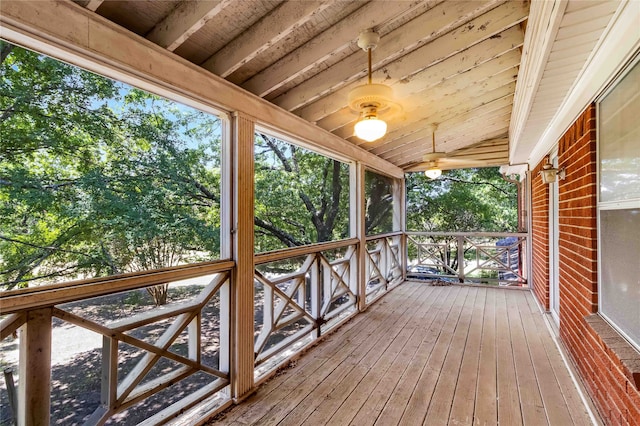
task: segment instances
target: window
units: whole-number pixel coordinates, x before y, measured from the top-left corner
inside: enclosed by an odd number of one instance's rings
[[[598,104],[598,125],[599,185],[598,213],[599,225],[599,257],[600,313],[634,345],[640,349],[640,311],[637,307],[640,303],[640,246],[640,122],[636,119],[640,114],[640,65],[638,60]]]
[[[326,157],[259,131],[255,136],[255,252],[261,252],[322,242],[344,239],[349,235],[349,168],[348,164]]]
[[[220,258],[221,148],[221,120],[215,116],[19,47],[0,41],[3,50],[2,77],[0,84],[1,134],[0,161],[0,289],[6,289],[155,269]]]

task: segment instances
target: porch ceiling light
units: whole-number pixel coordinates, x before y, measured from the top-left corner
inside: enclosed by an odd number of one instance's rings
[[[425,175],[432,180],[440,177],[443,171],[436,166],[431,166],[425,171]]]
[[[428,167],[425,171],[425,175],[429,178],[433,180],[439,178],[442,174],[442,170],[438,166],[438,160],[446,155],[442,152],[436,152],[435,136],[435,132],[437,128],[437,124],[433,123],[430,127],[432,136],[432,149],[431,153],[427,154],[423,157],[423,160],[428,161]]]
[[[559,169],[553,168],[553,166],[549,163],[547,158],[547,162],[543,166],[542,170],[539,173],[542,179],[543,183],[548,184],[554,183],[557,180],[564,180],[566,175],[565,168]]]
[[[349,106],[355,111],[360,112],[360,119],[356,124],[354,130],[357,137],[366,141],[371,142],[381,138],[386,134],[387,128],[386,122],[378,118],[379,114],[386,112],[397,106],[392,100],[393,92],[389,86],[382,84],[372,84],[372,51],[377,45],[380,39],[379,35],[370,29],[360,33],[358,40],[358,46],[367,52],[368,56],[368,83],[355,88],[349,93],[348,98]]]

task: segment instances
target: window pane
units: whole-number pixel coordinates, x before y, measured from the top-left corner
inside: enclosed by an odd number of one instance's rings
[[[365,223],[366,235],[375,235],[394,231],[393,226],[393,179],[367,170],[365,172],[365,192],[366,214]]]
[[[262,133],[257,133],[255,139],[255,252],[261,252],[302,245],[344,239],[349,235],[349,170],[348,165]]]
[[[640,199],[640,122],[638,118],[640,114],[640,63],[638,63],[600,104],[599,114],[600,198],[600,202],[618,201],[634,199]]]
[[[0,287],[7,288],[118,274],[220,258],[220,170],[221,122],[217,117],[21,48],[5,44],[11,51],[2,64],[3,77],[0,83],[0,109],[5,112],[0,127],[2,138],[0,151]]]
[[[640,208],[619,210],[600,210],[601,260],[601,311],[622,331],[640,347],[640,294],[640,264],[639,260],[640,246]]]

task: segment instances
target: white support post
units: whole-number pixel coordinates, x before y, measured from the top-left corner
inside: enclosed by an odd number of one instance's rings
[[[230,360],[231,336],[231,303],[232,299],[231,294],[231,283],[229,278],[221,287],[219,291],[220,299],[220,325],[219,364],[219,371],[226,373],[230,373],[230,368],[231,364]]]
[[[387,249],[386,238],[380,238],[376,245],[376,249],[378,250],[379,262],[378,266],[380,274],[380,278],[384,283],[385,292],[388,288],[389,284],[388,275],[390,262],[388,250]]]
[[[532,180],[531,171],[526,171],[524,187],[526,192],[526,202],[525,202],[527,213],[526,224],[527,222],[527,229],[526,256],[525,258],[527,263],[525,269],[526,273],[527,285],[528,289],[533,289],[533,265],[532,267],[533,259],[533,253],[532,246],[533,248],[532,227]]]
[[[465,278],[464,251],[465,236],[464,236],[458,236],[456,240],[457,247],[458,277],[461,283],[464,282]]]
[[[52,308],[44,308],[31,311],[27,313],[27,320],[20,330],[19,357],[18,411],[17,415],[18,425],[23,426],[34,426],[49,425],[50,415],[51,371],[51,348]]]
[[[201,317],[203,313],[199,312],[188,325],[188,357],[193,360],[200,362],[201,360]]]
[[[404,177],[401,179],[394,179],[394,230],[399,230],[403,233],[400,237],[398,248],[398,255],[403,281],[406,280],[406,275],[408,264],[408,252],[406,230],[406,181]],[[396,228],[396,217],[399,222]]]
[[[358,162],[351,167],[350,181],[351,197],[351,218],[350,222],[351,230],[351,236],[359,239],[357,255],[357,265],[358,277],[357,281],[358,308],[362,313],[366,308],[366,279],[367,275],[366,270],[366,258],[367,254],[365,218],[366,211],[365,200],[365,169],[363,164]]]
[[[318,257],[316,257],[311,265],[310,270],[310,295],[311,305],[310,307],[312,316],[317,325],[320,317],[322,302],[320,282],[320,276],[319,271],[320,263]],[[319,336],[319,325],[318,328],[315,332],[313,337],[315,338]]]
[[[330,300],[332,297],[334,285],[333,287],[332,267],[327,263],[320,265],[321,269],[320,274],[320,285],[322,289],[321,296],[321,305],[320,316],[327,313],[331,304]],[[320,336],[320,326],[318,329],[318,336]],[[322,323],[322,318],[320,318],[320,323]]]
[[[254,119],[242,113],[234,113],[232,126],[234,187],[233,196],[233,215],[234,221],[233,258],[236,263],[233,275],[232,288],[232,363],[231,374],[232,396],[235,402],[240,402],[250,393],[254,386],[254,225],[254,145],[255,123]]]
[[[118,340],[112,337],[103,336],[102,355],[101,402],[101,407],[94,412],[90,420],[97,422],[104,417],[106,413],[113,407],[117,399],[118,361]]]

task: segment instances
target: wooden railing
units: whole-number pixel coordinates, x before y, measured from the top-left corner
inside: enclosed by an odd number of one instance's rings
[[[257,335],[255,342],[255,375],[258,379],[285,361],[297,352],[327,331],[337,326],[353,314],[357,313],[358,291],[358,255],[358,239],[345,240],[259,254],[255,258],[255,327]]]
[[[427,232],[406,232],[408,256],[407,279],[436,279],[447,281],[510,286],[528,286],[526,256],[528,233],[449,233]]]
[[[402,263],[404,255],[402,248],[403,234],[400,232],[367,237],[367,246],[365,262],[366,302],[370,303],[388,291],[389,289],[403,281],[403,274]]]
[[[146,406],[141,424],[159,424],[179,415],[188,416],[190,408],[196,417],[201,415],[203,407],[218,406],[229,399],[226,389],[230,382],[229,370],[230,274],[234,262],[222,261],[166,269],[147,273],[129,274],[113,278],[72,282],[67,284],[4,292],[0,294],[3,320],[0,324],[0,340],[13,339],[12,334],[21,327],[19,342],[18,407],[30,400],[39,401],[22,410],[21,419],[47,419],[50,406],[57,422],[83,423],[89,425],[102,424],[128,410],[128,416]],[[143,288],[156,285],[169,285],[170,295],[174,289],[178,300],[159,307],[139,302],[145,295]],[[65,384],[69,378],[54,374],[60,367],[51,361],[62,356],[72,357],[75,371],[67,371],[75,380]],[[64,388],[74,388],[81,394],[75,395],[66,394]],[[87,343],[87,336],[92,334],[99,338]],[[84,400],[84,406],[70,403]],[[58,393],[58,400],[50,396]]]
[[[43,419],[56,412],[51,420],[101,424],[121,416],[144,412],[140,424],[161,424],[175,417],[195,419],[231,403],[233,381],[231,315],[236,309],[232,304],[234,261],[219,261],[154,271],[0,293],[3,320],[0,324],[0,340],[11,341],[16,330],[21,329],[19,340],[18,406],[28,399],[45,402],[31,405],[31,412],[21,414]],[[254,382],[258,383],[302,349],[344,322],[407,278],[412,279],[434,278],[454,281],[526,286],[527,282],[525,251],[528,234],[396,232],[368,237],[363,243],[356,238],[258,254],[254,256]],[[82,404],[66,407],[66,401],[83,401],[86,395],[57,395],[51,389],[64,389],[70,377],[82,377],[82,386],[68,386],[77,389],[93,386],[88,392],[96,395],[88,412]],[[168,283],[173,292],[168,304],[157,308],[148,301],[139,303],[145,288]],[[68,350],[65,346],[78,343],[60,340],[61,330],[72,328],[94,335],[93,343],[80,342],[86,352]],[[66,417],[65,410],[77,410],[78,406],[85,412]],[[55,375],[62,364],[68,376]]]

